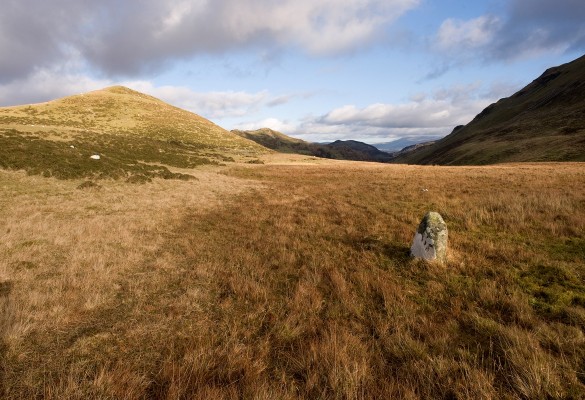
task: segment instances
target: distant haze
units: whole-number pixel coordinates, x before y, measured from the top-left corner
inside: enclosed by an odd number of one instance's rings
[[[392,142],[380,143],[375,143],[372,145],[380,150],[390,152],[400,151],[404,148],[412,145],[430,141],[432,141],[442,138],[439,136],[420,136],[416,137],[408,137],[399,139]]]

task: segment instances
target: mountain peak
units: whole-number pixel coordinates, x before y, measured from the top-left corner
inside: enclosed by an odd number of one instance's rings
[[[155,101],[163,103],[160,99],[154,97],[138,91],[129,88],[121,85],[114,85],[86,93],[83,95],[89,95],[93,94],[96,95],[121,95],[136,98],[146,99]]]
[[[143,94],[141,93],[124,86],[119,85],[115,85],[113,86],[107,87],[102,89],[102,91],[118,94]]]

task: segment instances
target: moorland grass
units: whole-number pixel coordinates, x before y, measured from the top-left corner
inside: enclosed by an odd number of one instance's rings
[[[169,179],[188,179],[189,175],[173,172],[169,168],[192,168],[203,165],[216,165],[232,161],[236,158],[255,158],[270,151],[253,142],[242,138],[193,113],[172,106],[150,96],[122,87],[113,87],[39,104],[0,108],[0,168],[22,170],[30,174],[56,177],[60,179],[88,178],[93,179],[114,179],[125,178],[135,182],[159,177]],[[98,162],[92,161],[89,157],[97,153],[103,158]]]
[[[583,254],[585,210],[585,169],[582,164],[509,165],[490,167],[428,167],[376,165],[359,163],[323,163],[319,165],[242,165],[195,173],[199,180],[190,182],[156,180],[140,186],[105,181],[100,191],[77,191],[78,182],[46,179],[8,172],[1,172],[0,225],[1,386],[3,398],[270,399],[365,399],[372,398],[451,399],[582,398],[585,394],[585,299]],[[441,212],[449,228],[450,248],[446,267],[411,259],[407,253],[419,220],[429,209]]]
[[[0,167],[13,170],[23,170],[32,175],[39,175],[61,179],[91,178],[96,179],[116,179],[125,178],[132,181],[139,177],[143,177],[148,180],[158,177],[166,179],[192,179],[192,175],[172,172],[167,167],[192,168],[202,165],[219,165],[217,161],[201,156],[197,150],[193,151],[192,146],[176,141],[164,141],[141,137],[132,138],[124,136],[103,134],[99,135],[81,134],[72,140],[66,141],[48,140],[39,135],[22,133],[15,130],[0,131]],[[91,159],[92,155],[100,155],[100,160]]]

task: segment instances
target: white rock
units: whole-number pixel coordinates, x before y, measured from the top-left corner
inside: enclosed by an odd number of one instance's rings
[[[442,263],[446,261],[448,233],[446,225],[440,214],[436,212],[430,212],[425,215],[418,228],[411,247],[411,254],[413,257],[420,258],[427,260],[436,260]]]
[[[100,160],[101,156],[100,158],[100,155],[94,155],[90,156],[90,158],[96,160]]]

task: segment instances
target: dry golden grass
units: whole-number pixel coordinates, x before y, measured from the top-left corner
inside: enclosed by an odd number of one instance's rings
[[[29,177],[18,173],[0,172],[0,325],[2,358],[0,380],[3,398],[91,399],[207,399],[211,398],[296,399],[439,398],[497,399],[582,398],[585,394],[585,287],[584,282],[585,166],[581,164],[512,165],[466,168],[395,166],[343,162],[314,164],[312,160],[287,156],[283,164],[243,165],[230,168],[199,170],[198,181],[161,181],[139,186],[104,181],[102,189],[76,189],[78,182]],[[443,267],[409,259],[408,250],[417,224],[427,210],[440,211],[450,228],[449,264]]]

